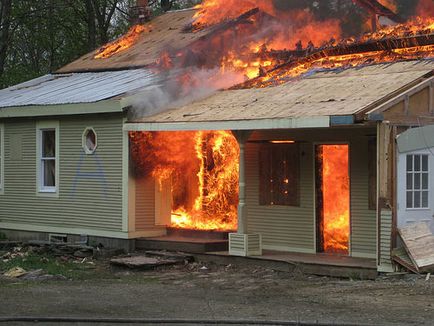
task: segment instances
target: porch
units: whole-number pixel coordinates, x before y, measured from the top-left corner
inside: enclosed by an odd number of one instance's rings
[[[227,249],[228,241],[223,232],[206,232],[206,236],[199,237],[194,234],[188,236],[183,230],[180,234],[174,233],[161,237],[145,238],[136,240],[136,248],[140,250],[156,250],[179,251],[193,253],[197,261],[226,265],[233,264],[242,266],[249,265],[263,267],[285,272],[292,272],[297,270],[301,273],[337,277],[345,277],[361,279],[375,279],[377,275],[377,268],[376,259],[356,257],[341,255],[322,253],[305,253],[270,250],[263,250],[262,255],[248,256],[244,257],[231,255]]]
[[[298,271],[305,274],[309,274],[325,276],[350,278],[357,279],[374,279],[378,276],[376,260],[372,259],[322,253],[312,254],[308,253],[286,252],[270,250],[263,250],[262,256],[250,256],[244,257],[234,256],[230,256],[228,252],[210,252],[202,254],[194,254],[197,259],[204,262],[211,262],[224,264],[256,265],[262,267],[271,268],[280,271],[289,272]]]

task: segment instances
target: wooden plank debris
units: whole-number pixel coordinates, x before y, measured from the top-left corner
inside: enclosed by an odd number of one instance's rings
[[[162,259],[151,257],[140,255],[136,256],[132,256],[119,258],[114,258],[110,260],[110,264],[118,266],[125,267],[132,269],[151,269],[156,268],[162,266],[166,266],[173,265],[179,263],[179,260],[169,259]]]
[[[398,229],[398,232],[403,242],[405,250],[406,250],[412,262],[419,272],[434,270],[434,237],[427,222],[420,222]]]
[[[417,267],[414,265],[405,249],[406,248],[401,247],[401,248],[394,249],[392,252],[392,260],[394,261],[408,270],[414,273],[419,273]]]

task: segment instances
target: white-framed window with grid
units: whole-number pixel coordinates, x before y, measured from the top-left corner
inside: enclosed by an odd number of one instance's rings
[[[429,208],[429,155],[425,154],[408,154],[406,157],[406,209],[425,209]]]
[[[59,149],[59,126],[58,122],[39,122],[37,126],[37,181],[38,193],[54,194],[58,192],[59,170],[59,161],[58,157]]]

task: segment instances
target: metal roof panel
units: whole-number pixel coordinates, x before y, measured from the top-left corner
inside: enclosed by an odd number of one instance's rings
[[[35,105],[49,105],[91,103],[107,99],[155,84],[159,80],[158,76],[149,70],[143,69],[134,69],[136,70],[113,71],[89,73],[81,73],[46,75],[35,79],[6,89],[0,90],[0,107],[15,107]]]

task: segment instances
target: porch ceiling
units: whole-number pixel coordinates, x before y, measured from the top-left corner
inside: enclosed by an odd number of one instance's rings
[[[175,108],[152,116],[136,119],[127,124],[126,130],[186,130],[203,129],[207,127],[211,129],[271,129],[305,127],[326,127],[330,125],[330,117],[337,116],[351,116],[373,108],[420,82],[424,77],[432,73],[434,69],[434,60],[420,60],[351,68],[344,70],[320,71],[306,77],[289,82],[280,86],[257,89],[252,89],[221,91],[207,98],[182,107]]]

